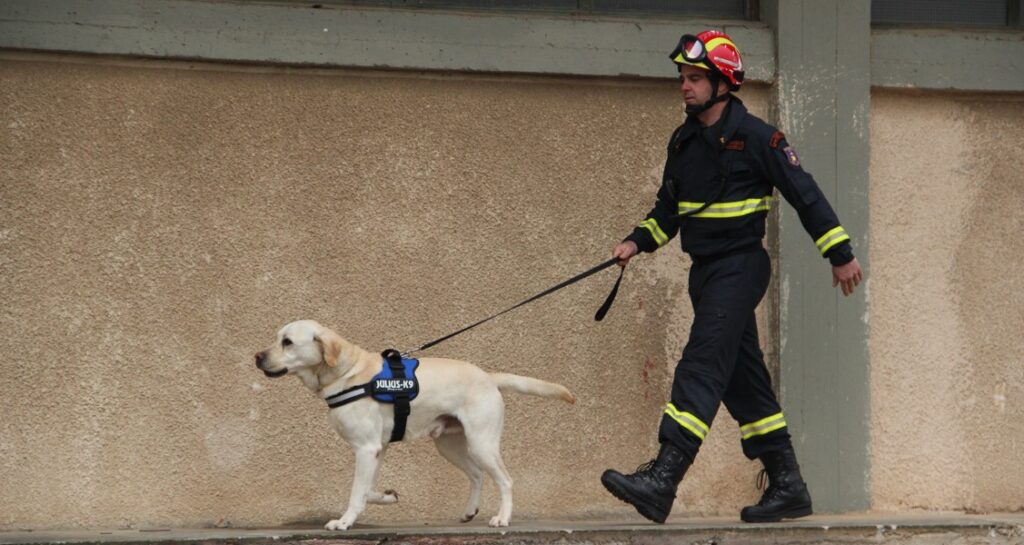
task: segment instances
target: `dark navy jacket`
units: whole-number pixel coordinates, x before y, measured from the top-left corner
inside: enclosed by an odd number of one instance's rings
[[[759,247],[765,232],[765,219],[770,208],[776,204],[772,191],[775,187],[796,210],[803,226],[815,243],[820,253],[834,265],[843,265],[853,258],[850,240],[829,203],[811,176],[801,168],[799,159],[780,131],[749,113],[739,98],[731,97],[718,124],[703,129],[696,116],[690,116],[673,134],[669,143],[662,184],[654,207],[626,240],[633,240],[641,251],[652,252],[679,234],[682,249],[698,260]],[[709,200],[711,205],[695,215],[679,218],[681,213],[698,209]]]

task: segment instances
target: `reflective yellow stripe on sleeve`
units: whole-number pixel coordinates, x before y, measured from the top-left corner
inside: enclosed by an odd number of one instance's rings
[[[709,429],[707,425],[694,415],[688,412],[678,410],[672,403],[668,403],[664,412],[677,423],[703,441]]]
[[[650,218],[640,223],[640,226],[648,230],[659,247],[668,242],[669,238],[664,232],[653,218]]]
[[[760,198],[748,199],[741,201],[714,203],[710,205],[704,210],[692,216],[699,218],[730,218],[753,214],[759,212],[765,212],[770,210],[773,196],[767,196]],[[700,208],[705,204],[701,202],[692,202],[680,201],[677,206],[680,214],[690,212]]]
[[[783,413],[780,413],[770,416],[749,424],[743,425],[740,428],[742,439],[745,440],[755,436],[763,435],[787,426]]]
[[[826,233],[814,242],[823,256],[831,248],[837,244],[850,239],[850,238],[846,233],[842,226],[837,226]]]

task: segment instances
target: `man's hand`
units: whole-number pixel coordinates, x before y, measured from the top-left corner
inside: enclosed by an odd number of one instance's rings
[[[627,240],[620,243],[613,249],[613,257],[620,259],[619,260],[618,265],[624,268],[630,259],[639,252],[638,248],[635,242]]]
[[[852,294],[863,278],[862,268],[855,257],[849,262],[840,266],[832,266],[833,281],[832,283],[833,287],[840,285],[844,296]]]

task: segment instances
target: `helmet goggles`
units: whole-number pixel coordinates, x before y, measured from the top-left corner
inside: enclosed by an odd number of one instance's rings
[[[676,47],[669,56],[675,63],[684,62],[688,64],[697,65],[703,68],[712,69],[705,61],[708,57],[706,44],[701,40],[695,36],[690,34],[685,34],[680,39]]]

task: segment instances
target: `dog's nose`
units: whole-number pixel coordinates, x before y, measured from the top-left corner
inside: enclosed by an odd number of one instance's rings
[[[266,358],[266,352],[262,351],[255,354],[255,363],[257,367],[262,369],[262,366]]]

